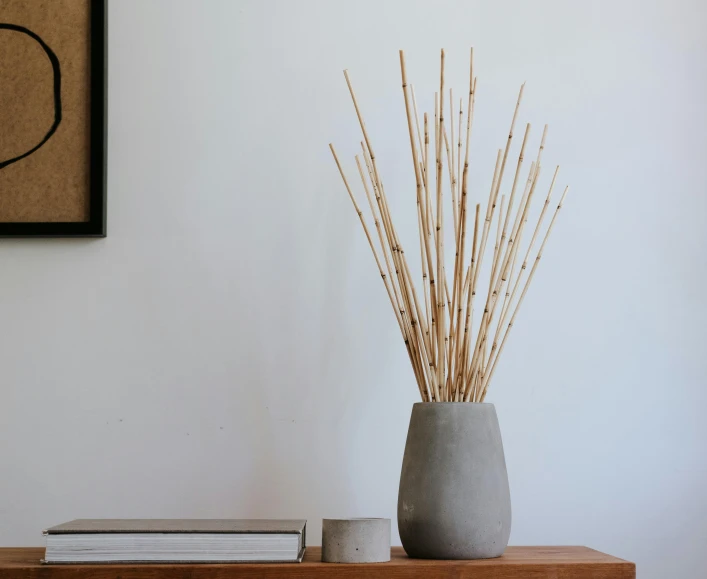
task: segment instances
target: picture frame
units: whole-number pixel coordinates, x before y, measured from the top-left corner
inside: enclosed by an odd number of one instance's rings
[[[0,238],[33,237],[105,237],[107,232],[106,192],[107,128],[107,0],[70,0],[78,7],[76,11],[85,20],[88,9],[87,21],[90,29],[83,37],[87,37],[88,46],[78,49],[79,56],[73,60],[67,59],[67,69],[76,68],[75,60],[85,64],[86,70],[82,73],[87,79],[86,111],[83,118],[76,120],[80,130],[74,131],[82,140],[86,135],[89,141],[78,144],[76,148],[80,153],[69,156],[73,163],[78,158],[83,167],[78,167],[76,171],[81,177],[68,176],[63,180],[81,191],[71,191],[74,200],[80,194],[86,200],[78,212],[82,215],[75,220],[59,219],[28,220],[24,218],[9,220],[0,214]],[[8,165],[17,161],[16,166],[23,160],[37,151],[54,135],[62,119],[61,102],[64,86],[57,87],[62,79],[58,72],[62,55],[58,55],[31,29],[8,21],[7,15],[0,8],[0,31],[23,32],[25,38],[31,37],[38,44],[32,44],[32,40],[25,41],[34,46],[41,46],[51,62],[54,73],[54,123],[41,142],[10,161],[0,158],[0,185],[2,185],[3,171],[8,169]],[[53,184],[53,201],[62,194],[63,182],[57,178],[58,184]],[[48,200],[37,213],[52,211]],[[0,204],[3,196],[11,188],[0,186]],[[63,32],[69,39],[66,44],[76,43],[75,36]],[[15,191],[14,203],[21,203],[24,198]],[[32,190],[34,204],[43,203],[36,193]],[[32,214],[32,210],[15,210],[20,215]],[[27,173],[31,178],[42,171],[32,168],[33,173]],[[22,34],[15,34],[12,41],[17,43]],[[73,113],[75,109],[63,115],[64,120]],[[30,50],[24,46],[19,49],[25,54]],[[58,164],[54,162],[51,166],[54,170]],[[31,169],[23,168],[26,173]],[[86,48],[90,54],[85,55]]]

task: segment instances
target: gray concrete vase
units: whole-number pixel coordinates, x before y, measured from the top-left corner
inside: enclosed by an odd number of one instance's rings
[[[403,460],[398,499],[398,528],[403,547],[410,557],[429,559],[479,559],[501,557],[508,543],[511,527],[511,502],[502,439],[495,407],[489,403],[435,402],[414,404],[411,417]]]

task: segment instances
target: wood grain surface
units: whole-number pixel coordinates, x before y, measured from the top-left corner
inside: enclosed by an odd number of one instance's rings
[[[503,557],[497,559],[470,561],[438,561],[409,559],[400,547],[393,547],[391,562],[375,564],[325,564],[320,562],[321,552],[320,547],[308,547],[304,562],[298,564],[254,564],[122,565],[43,565],[39,562],[44,553],[43,548],[0,548],[0,579],[246,579],[307,579],[311,578],[376,579],[545,579],[635,579],[636,573],[634,564],[585,547],[562,546],[558,547],[509,547]]]

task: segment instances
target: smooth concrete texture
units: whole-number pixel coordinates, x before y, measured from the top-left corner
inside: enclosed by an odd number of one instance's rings
[[[413,406],[402,465],[398,501],[398,528],[403,547],[410,557],[433,559],[478,559],[499,557],[507,546],[511,530],[511,505],[509,485],[500,428],[494,404],[485,403],[418,403]]]
[[[386,562],[390,560],[391,535],[391,528],[390,519],[380,518],[356,518],[352,519],[322,519],[322,561],[330,563],[367,563]]]
[[[572,186],[505,347],[486,400],[499,410],[513,503],[512,545],[586,545],[637,562],[641,579],[705,577],[703,549],[707,542],[707,268],[705,264],[707,197],[707,4],[702,0],[491,1],[477,0],[109,0],[108,238],[104,240],[0,240],[0,545],[42,545],[41,529],[78,517],[304,517],[318,541],[322,517],[377,516],[392,518],[392,543],[400,545],[395,518],[400,471],[411,407],[419,398],[406,350],[364,235],[327,146],[333,141],[361,208],[368,207],[355,164],[361,134],[341,70],[349,68],[413,276],[420,280],[415,189],[397,52],[403,47],[419,110],[431,111],[439,80],[439,48],[446,48],[446,84],[465,97],[469,46],[474,45],[478,86],[471,152],[469,208],[488,198],[497,149],[504,147],[520,83],[527,81],[506,172],[515,165],[525,122],[533,123],[524,168],[534,159],[544,122],[550,125],[535,208],[539,209],[556,164],[561,165],[554,200],[566,182]]]

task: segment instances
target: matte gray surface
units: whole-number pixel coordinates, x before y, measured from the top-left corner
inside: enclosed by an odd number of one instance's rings
[[[505,460],[500,430],[494,405],[484,403],[417,403],[413,407],[403,461],[398,500],[398,526],[403,547],[409,556],[417,558],[440,559],[475,559],[499,557],[508,544],[511,527],[511,502]]]
[[[391,532],[390,519],[366,518],[359,519],[323,519],[322,530],[322,561],[333,563],[363,563],[386,562],[390,560],[390,538]]]

